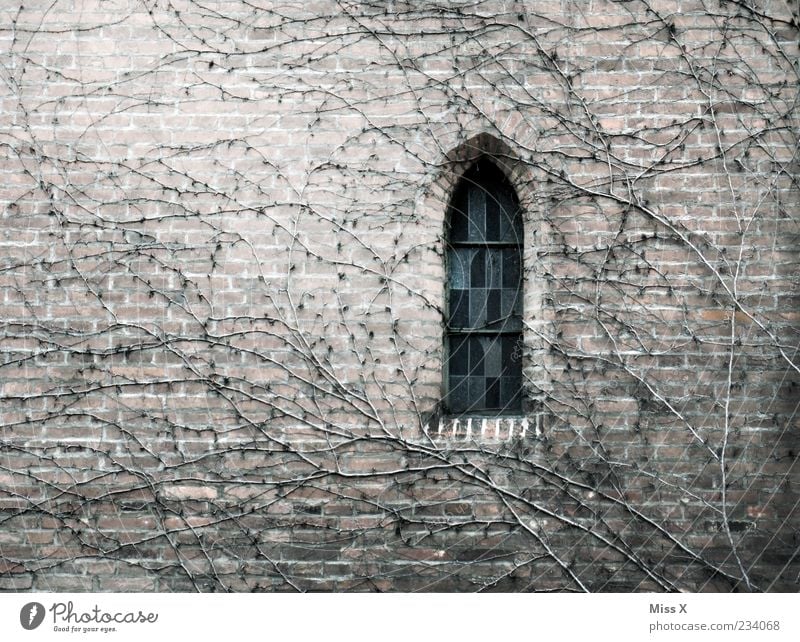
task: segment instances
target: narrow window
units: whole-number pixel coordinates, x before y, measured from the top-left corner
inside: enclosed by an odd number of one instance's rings
[[[456,187],[447,213],[448,227],[447,231],[446,382],[445,410],[451,414],[513,413],[522,411],[522,323],[521,316],[522,294],[522,225],[519,204],[514,190],[500,169],[484,157],[466,172]]]

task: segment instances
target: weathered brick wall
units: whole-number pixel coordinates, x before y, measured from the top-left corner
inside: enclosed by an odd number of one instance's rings
[[[0,587],[6,590],[796,590],[798,585],[798,339],[797,30],[785,3],[683,0],[360,2],[166,2],[162,0],[27,0],[0,8]],[[500,421],[442,416],[445,213],[456,179],[480,154],[494,158],[518,191],[524,214],[526,414]]]

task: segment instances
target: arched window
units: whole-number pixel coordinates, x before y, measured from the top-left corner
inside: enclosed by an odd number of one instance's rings
[[[447,214],[446,247],[447,270],[445,411],[454,414],[486,414],[517,413],[522,410],[522,224],[519,204],[515,191],[501,170],[486,158],[481,158],[467,171],[456,186]]]

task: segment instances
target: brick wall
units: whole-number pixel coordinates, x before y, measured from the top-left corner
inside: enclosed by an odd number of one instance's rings
[[[798,342],[797,29],[783,1],[660,0],[367,2],[168,3],[161,0],[30,0],[0,9],[0,508],[0,589],[37,591],[332,590],[798,590]],[[447,417],[442,412],[445,214],[457,178],[482,154],[501,166],[519,195],[524,217],[526,414],[514,417]]]

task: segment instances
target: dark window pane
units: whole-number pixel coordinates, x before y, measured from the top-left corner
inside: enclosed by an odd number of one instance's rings
[[[509,372],[507,369],[512,367],[515,362],[521,362],[522,351],[521,340],[521,335],[515,334],[513,335],[504,335],[502,338],[502,361],[504,369]]]
[[[491,335],[482,338],[484,353],[484,375],[488,377],[496,377],[500,376],[503,367],[502,362],[502,346],[500,337]]]
[[[487,324],[490,328],[494,328],[502,320],[501,301],[501,290],[489,290],[487,298]]]
[[[497,409],[501,407],[501,387],[499,378],[487,378],[487,386],[485,396],[486,407],[489,408]]]
[[[509,317],[516,312],[516,307],[519,296],[519,291],[508,289],[504,289],[502,292],[502,296],[501,313],[503,317]]]
[[[501,380],[501,397],[500,401],[504,409],[509,410],[517,410],[521,409],[521,379],[513,377],[503,377]]]
[[[511,241],[519,245],[523,245],[523,225],[521,211],[515,199],[513,213],[510,213],[513,219]]]
[[[469,307],[470,303],[468,290],[450,290],[450,326],[456,328],[461,328],[468,327],[469,323]]]
[[[449,213],[450,227],[449,233],[451,242],[466,241],[468,238],[468,223],[467,200],[467,192],[461,185],[456,191],[451,204]]]
[[[468,375],[469,354],[467,337],[461,336],[450,336],[450,354],[448,362],[449,371],[451,375]]]
[[[458,377],[450,376],[448,384],[448,394],[447,399],[448,407],[453,411],[460,412],[467,408],[469,396],[468,381],[467,377]]]
[[[447,258],[449,271],[449,289],[456,290],[467,289],[469,286],[469,273],[471,257],[475,250],[468,248],[459,247],[449,249]]]
[[[501,215],[500,218],[500,240],[504,242],[521,245],[522,238],[521,233],[522,229],[521,224],[521,218],[516,200],[506,194],[498,194],[497,197],[500,204]]]
[[[469,340],[469,349],[470,353],[469,362],[469,376],[484,376],[484,352],[481,343],[481,337],[471,337]]]
[[[469,405],[468,409],[472,411],[479,410],[485,408],[484,394],[485,390],[485,377],[469,377]]]
[[[472,258],[470,274],[470,288],[481,288],[485,287],[486,281],[486,271],[485,267],[486,259],[486,251],[481,249],[477,250]]]
[[[485,242],[486,238],[485,231],[485,195],[483,189],[478,185],[473,184],[469,186],[469,194],[468,198],[469,202],[468,210],[469,224],[469,240],[476,242]]]
[[[491,249],[486,251],[487,255],[488,269],[486,283],[486,288],[497,288],[502,287],[502,280],[501,275],[503,268],[504,257],[503,250]]]
[[[502,283],[503,287],[517,289],[521,285],[520,272],[520,253],[518,249],[515,248],[511,249],[506,249],[502,251]]]
[[[501,219],[504,215],[501,209],[501,206],[495,194],[490,192],[486,197],[486,241],[501,241]]]
[[[517,381],[517,385],[521,385],[522,369],[522,363],[521,358],[517,358],[503,364],[502,378]]]
[[[487,311],[486,307],[487,305],[484,290],[471,290],[469,320],[469,327],[477,329],[483,328],[486,324]]]

